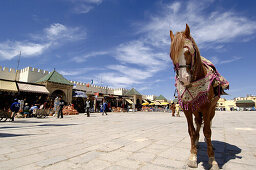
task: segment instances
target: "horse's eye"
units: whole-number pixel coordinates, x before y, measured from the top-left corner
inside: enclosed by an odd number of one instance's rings
[[[192,57],[189,51],[186,51],[184,54],[186,60],[186,64],[191,64],[191,58],[192,60],[191,56]]]
[[[188,51],[187,51],[183,54],[187,57],[188,56],[190,56],[190,52]]]

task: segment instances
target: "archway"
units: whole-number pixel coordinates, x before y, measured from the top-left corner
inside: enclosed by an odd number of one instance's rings
[[[66,101],[66,94],[61,90],[55,90],[51,95],[51,97],[53,100],[57,97],[62,97],[63,100]]]

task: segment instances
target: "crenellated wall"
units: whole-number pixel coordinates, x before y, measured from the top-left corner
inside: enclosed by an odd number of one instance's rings
[[[51,72],[49,72],[45,70],[44,70],[30,67],[26,67],[26,68],[20,70],[20,79],[18,80],[25,82],[33,82],[31,83],[35,82],[46,75],[50,73]]]
[[[35,68],[29,67],[24,68],[17,71],[14,69],[12,68],[3,67],[3,69],[0,65],[0,79],[15,80],[15,77],[17,77],[16,79],[17,81],[28,82],[33,83],[40,79],[51,72],[48,72],[48,71]],[[89,94],[100,93],[104,94],[117,95],[121,95],[119,96],[125,95],[128,91],[127,89],[121,88],[115,89],[106,87],[98,86],[93,84],[93,85],[90,84],[88,88],[86,85],[88,83],[83,83],[75,81],[69,81],[74,84],[73,88],[78,90],[82,90],[87,92]],[[16,71],[17,72],[17,76],[16,73]]]
[[[123,88],[117,88],[119,89],[114,89],[114,95],[120,95],[120,96],[124,95],[129,91],[127,89]]]
[[[16,70],[12,68],[4,67],[0,66],[0,79],[13,80],[15,80],[15,76],[17,81],[27,82],[31,82],[31,83],[35,82],[44,76],[48,74],[49,74],[49,72],[44,70],[39,69],[30,67],[26,67],[26,68],[20,70]],[[16,73],[17,71],[17,75]]]
[[[143,95],[142,97],[143,99],[147,99],[153,101],[157,98],[156,97],[155,95]]]
[[[91,85],[91,83],[88,88],[86,85],[88,83],[83,83],[75,81],[69,81],[74,84],[74,89],[81,90],[85,91],[90,94],[98,93],[107,94],[114,94],[114,89],[112,88],[104,87],[95,85]]]
[[[2,66],[0,66],[0,78],[2,79],[11,80],[15,80],[16,75],[17,77],[17,81],[19,78],[19,71],[17,71],[17,76],[16,74],[16,70],[12,68],[4,67],[2,69]]]

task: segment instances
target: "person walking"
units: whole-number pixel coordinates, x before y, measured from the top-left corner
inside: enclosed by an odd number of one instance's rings
[[[86,108],[85,110],[86,110],[87,117],[90,117],[90,101],[88,97],[85,104]]]
[[[172,116],[174,117],[175,115],[175,104],[173,102],[171,105]]]
[[[180,108],[179,104],[176,104],[175,108],[176,106],[176,114],[177,112],[176,116],[179,117],[180,117],[179,110],[180,112]]]
[[[61,98],[63,97],[60,97],[59,108],[57,119],[58,118],[61,116],[62,119],[63,117],[63,110],[62,112],[64,105],[65,107],[65,101]]]
[[[19,104],[17,99],[14,99],[14,101],[11,106],[10,108],[12,113],[11,116],[11,121],[14,121],[14,116],[15,118],[16,113],[18,113],[20,108],[20,104]]]
[[[104,115],[104,112],[107,116],[108,115],[107,112],[108,106],[106,101],[104,101],[103,106],[103,111],[102,115]]]
[[[52,116],[56,117],[59,111],[60,100],[59,97],[56,97],[54,101],[54,115]]]

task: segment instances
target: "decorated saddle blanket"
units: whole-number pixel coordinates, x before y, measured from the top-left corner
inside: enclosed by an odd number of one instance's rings
[[[211,84],[212,86],[218,89],[218,94],[219,96],[223,94],[224,90],[229,89],[229,84],[227,80],[222,76],[219,74],[215,66],[208,60],[201,56],[202,63],[203,63],[206,68],[207,72],[206,76],[203,78],[194,82],[192,82],[190,87],[186,87],[182,85],[177,77],[176,76],[176,81],[175,85],[177,89],[178,93],[178,100],[180,105],[183,110],[187,110],[192,109],[192,111],[196,111],[198,108],[200,106],[208,101],[208,92],[210,88]]]

